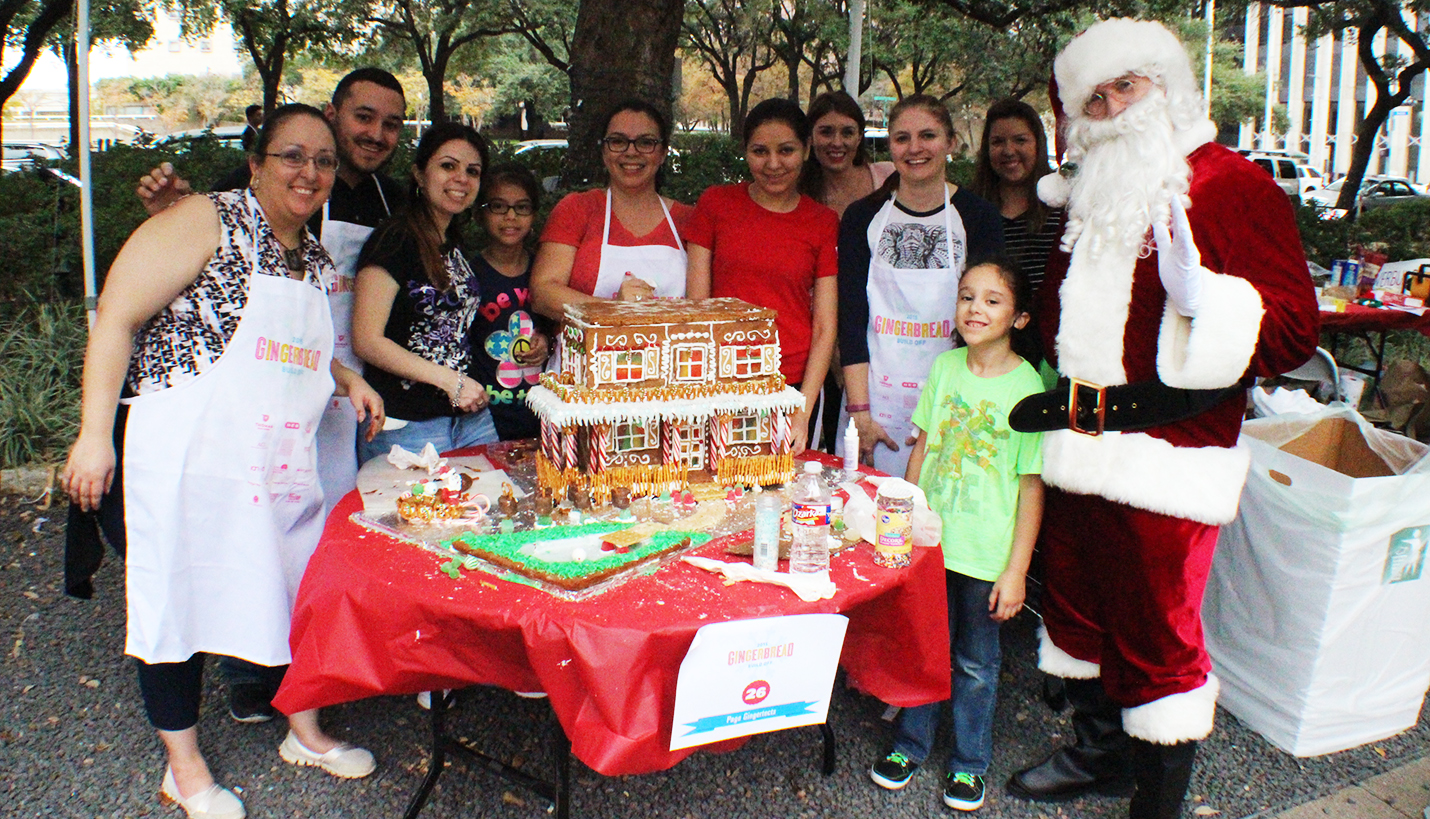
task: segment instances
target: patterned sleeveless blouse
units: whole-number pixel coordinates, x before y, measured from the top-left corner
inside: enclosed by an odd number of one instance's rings
[[[219,359],[240,322],[247,301],[250,271],[261,275],[288,276],[282,248],[253,195],[246,190],[207,193],[218,211],[221,232],[217,250],[194,281],[138,331],[126,381],[126,394],[141,395],[176,386],[201,375]],[[327,294],[337,279],[331,256],[305,228],[301,247],[305,270],[305,282]],[[258,241],[257,268],[252,270],[254,239]]]

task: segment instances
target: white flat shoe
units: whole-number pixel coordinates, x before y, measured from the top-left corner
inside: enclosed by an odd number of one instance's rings
[[[375,762],[371,752],[342,742],[331,750],[323,754],[319,754],[305,747],[291,730],[278,749],[281,757],[289,763],[301,766],[318,766],[331,775],[341,778],[360,778],[368,776],[375,770]]]
[[[160,793],[161,801],[177,805],[185,810],[187,816],[191,819],[246,819],[246,811],[241,801],[230,791],[215,784],[203,791],[186,798],[182,797],[178,788],[171,769],[166,769]]]

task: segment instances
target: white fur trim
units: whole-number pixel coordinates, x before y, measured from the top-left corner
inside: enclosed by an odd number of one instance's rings
[[[1179,314],[1169,301],[1165,309],[1158,340],[1157,369],[1160,380],[1170,386],[1187,389],[1217,389],[1235,384],[1245,373],[1257,345],[1264,308],[1259,292],[1246,279],[1212,272],[1203,268],[1203,285],[1200,303],[1195,317],[1190,319]]]
[[[1096,23],[1072,40],[1055,59],[1054,68],[1059,97],[1070,114],[1081,112],[1096,86],[1128,73],[1151,69],[1162,76],[1168,87],[1195,92],[1198,87],[1185,49],[1176,36],[1159,22],[1117,18]]]
[[[1039,642],[1038,663],[1039,669],[1048,674],[1066,679],[1095,679],[1100,677],[1100,665],[1072,657],[1053,643],[1044,626],[1038,629]]]
[[[1242,444],[1232,448],[1212,447],[1180,447],[1141,432],[1109,432],[1095,438],[1065,429],[1044,433],[1044,482],[1072,493],[1095,495],[1139,509],[1213,525],[1222,525],[1234,519],[1249,465],[1249,450]]]
[[[1123,364],[1124,336],[1132,293],[1132,283],[1136,261],[1137,248],[1104,248],[1098,258],[1089,260],[1091,242],[1084,234],[1074,246],[1067,274],[1059,289],[1060,313],[1056,344],[1058,368],[1064,374],[1103,385],[1120,385],[1127,381]]]
[[[1043,176],[1036,182],[1036,189],[1039,199],[1049,206],[1055,208],[1061,208],[1065,207],[1070,198],[1071,186],[1068,180],[1060,173],[1054,172]]]
[[[1123,729],[1131,736],[1150,742],[1167,745],[1203,739],[1209,735],[1213,727],[1216,701],[1219,691],[1219,682],[1215,675],[1209,674],[1206,683],[1193,690],[1169,695],[1137,707],[1123,709]]]
[[[1214,141],[1217,135],[1217,126],[1207,118],[1186,129],[1174,131],[1174,141],[1183,156],[1187,156],[1195,150],[1205,144]]]

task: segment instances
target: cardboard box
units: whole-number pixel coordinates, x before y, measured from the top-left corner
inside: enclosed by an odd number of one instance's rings
[[[1352,478],[1384,477],[1396,474],[1369,446],[1357,425],[1343,418],[1333,418],[1320,421],[1309,430],[1280,447],[1282,451],[1328,468]],[[1254,427],[1247,432],[1254,437],[1256,431]]]

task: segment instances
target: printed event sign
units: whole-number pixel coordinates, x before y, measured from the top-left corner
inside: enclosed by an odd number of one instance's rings
[[[833,682],[848,622],[846,616],[835,614],[805,614],[714,623],[700,628],[681,666],[678,679],[670,750],[675,750],[753,734],[823,723],[827,717]]]

